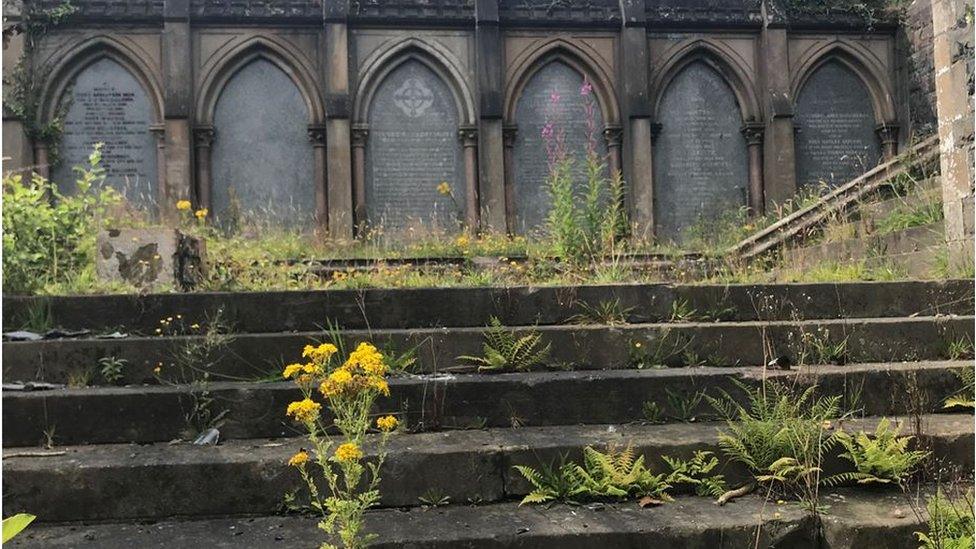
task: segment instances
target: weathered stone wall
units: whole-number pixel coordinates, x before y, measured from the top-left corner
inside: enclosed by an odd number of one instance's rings
[[[942,180],[947,242],[954,262],[960,267],[964,263],[973,263],[974,211],[974,116],[973,111],[974,89],[974,0],[932,0],[934,57],[940,143]]]
[[[914,0],[905,7],[903,22],[898,38],[898,44],[901,50],[899,69],[902,75],[904,90],[903,102],[907,112],[908,132],[917,138],[935,133],[937,128],[934,58],[933,57],[932,0]]]
[[[540,0],[292,0],[286,1],[143,0],[132,2],[74,0],[79,11],[44,39],[33,60],[45,77],[39,96],[42,119],[54,116],[80,73],[107,57],[140,84],[138,130],[153,137],[125,137],[125,117],[98,116],[112,101],[92,105],[83,113],[94,125],[117,119],[120,128],[101,128],[107,135],[137,147],[144,167],[138,177],[152,180],[154,200],[166,217],[177,199],[189,198],[215,215],[233,208],[274,211],[282,189],[301,189],[301,218],[313,220],[339,237],[350,236],[398,203],[409,192],[428,202],[446,202],[432,192],[440,178],[450,178],[457,202],[448,205],[467,226],[517,231],[521,188],[545,185],[528,165],[546,166],[544,141],[533,135],[546,114],[544,101],[529,109],[521,94],[541,86],[535,75],[548,75],[553,62],[574,71],[594,103],[592,135],[610,168],[624,173],[631,216],[643,234],[683,221],[655,219],[676,189],[688,190],[680,172],[655,168],[655,146],[664,164],[674,158],[673,135],[682,117],[660,109],[673,109],[669,88],[680,74],[711,75],[727,84],[728,108],[702,100],[688,118],[715,137],[702,143],[702,166],[733,163],[737,168],[719,188],[703,188],[682,199],[691,218],[714,206],[749,208],[758,213],[793,196],[798,186],[797,159],[809,157],[809,139],[794,139],[796,103],[811,74],[833,60],[841,62],[871,106],[862,101],[857,138],[889,157],[908,133],[897,131],[926,116],[920,107],[905,115],[900,103],[924,104],[926,84],[901,86],[895,24],[889,17],[866,19],[852,12],[784,10],[776,0],[624,0],[574,0],[556,3]],[[437,94],[438,108],[457,114],[436,135],[451,165],[441,170],[422,170],[423,154],[401,158],[412,180],[399,192],[386,193],[389,204],[377,205],[377,153],[397,149],[394,138],[420,145],[429,129],[417,124],[410,136],[384,130],[372,114],[375,101],[409,103],[412,115],[425,113]],[[293,99],[274,120],[264,120],[263,99],[243,97],[235,87],[240,73],[260,65],[279,77],[274,86]],[[50,173],[48,144],[17,139],[23,123],[4,114],[4,146],[13,166],[36,164],[41,173]],[[388,91],[382,84],[408,62],[422,78]],[[287,149],[300,149],[300,163],[261,140],[287,134]],[[282,164],[301,165],[301,182],[286,174],[280,179],[266,168]],[[235,101],[252,106],[237,119],[220,110]],[[18,46],[14,40],[4,47],[8,68]],[[839,121],[839,136],[852,139],[855,132]],[[684,86],[708,87],[715,83],[699,77]],[[112,95],[120,91],[94,82],[92,89]],[[923,45],[926,31],[921,26],[910,39]],[[563,107],[578,92],[562,88]],[[56,8],[57,0],[35,0]],[[692,64],[703,71],[684,72]],[[253,128],[242,138],[239,128]],[[922,7],[912,17],[921,21]]]

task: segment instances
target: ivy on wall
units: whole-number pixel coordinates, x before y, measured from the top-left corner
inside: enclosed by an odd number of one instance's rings
[[[58,7],[46,9],[38,2],[25,2],[21,9],[20,19],[9,24],[5,21],[3,29],[4,46],[17,35],[23,38],[23,50],[16,64],[3,81],[5,89],[4,108],[7,112],[21,121],[27,136],[31,141],[44,143],[48,146],[50,164],[56,164],[58,159],[57,147],[62,134],[64,117],[67,111],[68,104],[59,105],[56,112],[45,123],[40,115],[42,86],[48,74],[34,66],[35,53],[42,38],[77,10],[68,0],[64,0]],[[10,8],[12,1],[4,0],[5,7]]]
[[[777,0],[787,13],[793,15],[821,16],[840,15],[851,15],[862,18],[870,25],[880,20],[888,19],[908,4],[911,0]]]

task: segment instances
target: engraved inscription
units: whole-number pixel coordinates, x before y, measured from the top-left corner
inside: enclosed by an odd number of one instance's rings
[[[369,224],[375,229],[402,231],[406,229],[457,229],[465,196],[461,150],[458,134],[458,115],[452,93],[440,77],[419,61],[409,60],[393,70],[379,86],[373,98],[369,113],[369,128],[366,163],[366,205]],[[440,182],[447,182],[451,190],[450,196],[437,191]]]
[[[564,63],[554,61],[539,69],[525,86],[518,100],[515,117],[517,128],[514,155],[514,178],[516,231],[522,234],[540,229],[544,224],[551,206],[551,199],[548,187],[549,160],[544,130],[548,133],[547,124],[552,123],[551,140],[561,140],[564,153],[575,161],[574,179],[581,187],[585,181],[585,160],[588,141],[592,139],[599,154],[606,155],[606,147],[602,135],[604,124],[601,111],[591,90],[581,95],[584,82],[582,75]],[[592,119],[588,122],[586,102],[592,103]]]
[[[798,97],[795,118],[798,186],[824,185],[833,186],[845,183],[876,165],[880,157],[880,147],[874,131],[875,123],[871,101],[867,90],[855,73],[837,61],[831,61],[817,69],[804,86]]]
[[[748,173],[748,163],[745,139],[741,133],[742,120],[739,107],[732,89],[717,72],[703,62],[693,62],[683,69],[670,83],[659,104],[658,119],[661,125],[661,132],[654,144],[655,213],[657,237],[678,242],[686,239],[688,228],[702,220],[712,219],[745,204]]]
[[[106,184],[116,188],[134,205],[154,209],[156,202],[155,184],[156,176],[156,138],[150,131],[152,115],[149,99],[144,89],[131,73],[118,63],[108,58],[102,58],[81,71],[72,83],[64,99],[68,106],[64,122],[64,130],[60,147],[60,162],[53,175],[61,191],[70,194],[75,188],[73,166],[85,164],[96,143],[103,142],[102,165],[106,171]]]

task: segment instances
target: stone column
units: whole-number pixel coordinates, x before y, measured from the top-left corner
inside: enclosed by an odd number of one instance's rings
[[[8,109],[4,107],[2,114],[2,155],[4,159],[3,166],[5,172],[14,171],[19,171],[25,179],[29,177],[35,163],[33,146],[27,135],[24,121],[10,113]],[[3,80],[10,78],[13,69],[24,53],[24,39],[22,34],[5,36],[3,42]],[[20,16],[21,8],[19,1],[4,4],[4,16],[11,22],[18,20]]]
[[[517,135],[517,127],[513,125],[506,125],[503,129],[503,139],[504,203],[506,226],[507,233],[513,236],[516,232],[516,215],[514,183],[515,183],[514,166],[514,152],[515,142]]]
[[[351,142],[352,146],[353,178],[353,195],[355,231],[357,236],[363,236],[367,219],[366,214],[366,148],[368,137],[368,128],[364,125],[357,125],[352,128]]]
[[[34,171],[40,176],[49,180],[51,176],[49,150],[47,143],[39,139],[34,141],[33,145],[34,167]]]
[[[607,147],[608,155],[608,166],[611,176],[621,171],[622,164],[621,159],[622,127],[616,126],[610,126],[603,130],[603,136]]]
[[[211,148],[216,133],[211,126],[194,128],[194,141],[196,165],[196,185],[198,206],[209,210],[209,215],[214,215],[212,200]]]
[[[313,125],[308,127],[308,137],[313,146],[315,189],[315,211],[317,227],[328,233],[329,226],[328,221],[327,156],[326,151],[327,143],[325,126]]]
[[[787,33],[784,21],[771,21],[762,29],[760,44],[760,76],[762,84],[760,101],[764,104],[766,128],[763,141],[764,183],[765,207],[769,208],[776,204],[781,204],[793,197],[797,192],[793,114],[793,103],[790,85],[789,72],[786,68],[790,66]]]
[[[323,3],[324,39],[324,72],[322,81],[325,88],[327,161],[327,194],[329,234],[337,238],[351,238],[354,233],[353,166],[351,155],[351,105],[350,94],[348,28],[349,0],[331,0]]]
[[[498,0],[475,0],[476,73],[478,76],[479,124],[479,206],[483,230],[498,231],[508,228],[508,206],[506,192],[503,114],[503,79],[502,42],[498,17]]]
[[[974,44],[972,18],[974,0],[932,0],[933,36],[936,96],[940,145],[941,177],[946,240],[949,250],[951,267],[955,270],[971,270],[973,263],[974,215],[974,163],[973,72],[973,56]]]
[[[627,0],[620,3],[622,11],[622,27],[620,37],[620,51],[622,90],[622,122],[624,126],[621,138],[623,144],[617,146],[617,164],[629,186],[628,199],[630,206],[632,229],[636,238],[652,238],[654,228],[652,154],[651,147],[651,124],[653,117],[649,84],[649,69],[650,65],[645,8],[645,0]],[[623,133],[628,138],[622,139]]]
[[[466,193],[465,206],[465,221],[468,231],[474,233],[478,232],[480,216],[478,194],[478,132],[476,128],[460,128],[459,135],[463,149],[465,176],[465,189]]]
[[[150,127],[151,132],[155,138],[156,142],[156,172],[157,181],[161,182],[165,181],[166,161],[166,147],[165,124],[155,124]],[[163,194],[163,185],[157,185],[155,201],[159,204],[166,198]]]
[[[164,87],[164,160],[159,183],[159,211],[162,219],[172,221],[176,219],[175,201],[193,196],[193,185],[192,163],[194,140],[191,131],[192,99],[192,51],[189,15],[189,2],[185,0],[164,0],[163,21],[163,30],[161,38],[162,80]],[[206,186],[209,193],[209,179]]]
[[[765,194],[763,174],[763,152],[762,148],[764,132],[764,127],[762,123],[749,123],[742,128],[742,132],[745,137],[747,146],[749,173],[749,183],[748,204],[751,215],[760,216],[765,214]]]
[[[882,156],[882,161],[887,161],[893,159],[898,154],[898,146],[899,126],[892,124],[881,124],[875,130],[881,146]]]

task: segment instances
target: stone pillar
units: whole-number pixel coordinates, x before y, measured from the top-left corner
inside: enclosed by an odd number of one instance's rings
[[[38,175],[46,179],[50,179],[51,173],[50,167],[49,150],[47,143],[46,143],[41,140],[35,140],[33,146],[34,165],[35,171]]]
[[[974,214],[974,129],[972,84],[974,72],[973,61],[974,41],[972,24],[973,0],[932,0],[935,79],[940,147],[941,180],[945,221],[945,235],[949,250],[951,266],[954,270],[971,269],[973,262]]]
[[[478,76],[479,118],[479,148],[478,195],[482,229],[492,231],[511,230],[512,226],[508,225],[509,205],[508,201],[506,171],[508,167],[506,153],[504,148],[502,39],[499,27],[498,12],[498,0],[475,0],[475,12],[476,72]]]
[[[211,161],[211,148],[215,135],[214,128],[207,126],[194,129],[194,142],[196,165],[196,183],[198,207],[209,209],[209,215],[213,216]]]
[[[875,130],[881,146],[882,156],[882,161],[887,161],[892,159],[897,156],[898,150],[899,126],[892,124],[881,124]]]
[[[319,228],[326,232],[329,230],[328,217],[327,176],[327,148],[326,130],[324,126],[313,125],[308,127],[308,137],[313,147],[314,169],[315,199],[315,206],[316,223]]]
[[[177,200],[199,195],[200,181],[197,182],[198,193],[193,193],[192,161],[194,144],[191,133],[192,93],[191,42],[188,0],[164,0],[162,43],[161,55],[164,92],[164,160],[159,183],[159,212],[162,219],[171,221],[176,219],[175,204]]]
[[[763,142],[764,182],[765,208],[769,209],[776,204],[781,204],[793,197],[797,192],[793,114],[793,100],[790,86],[789,71],[785,68],[790,66],[789,59],[787,34],[784,22],[768,22],[762,30],[760,44],[761,48],[759,57],[762,86],[761,100],[765,111],[766,125]]]
[[[649,57],[645,9],[645,0],[625,0],[620,3],[622,11],[622,26],[619,44],[622,81],[622,121],[621,146],[616,147],[618,152],[616,162],[624,178],[629,184],[628,200],[630,204],[631,224],[637,238],[652,238],[654,229],[653,178],[651,142],[652,110],[649,85]],[[622,139],[625,133],[628,139]]]
[[[476,128],[460,128],[459,135],[463,149],[465,177],[465,190],[466,194],[465,205],[465,223],[469,232],[476,233],[479,229],[479,220],[480,216],[478,194],[478,133]]]
[[[363,235],[366,223],[366,195],[365,191],[366,179],[366,148],[368,137],[368,128],[363,125],[357,125],[352,128],[351,144],[352,148],[353,176],[353,194],[355,233],[358,237]]]
[[[22,120],[10,113],[5,104],[2,115],[2,157],[4,158],[3,167],[4,172],[20,171],[26,179],[30,177],[31,166],[35,163],[33,147],[27,135],[26,128]],[[21,34],[4,36],[2,53],[3,65],[3,79],[5,83],[10,76],[13,70],[24,53],[24,40]],[[10,23],[19,19],[20,7],[16,1],[4,5],[4,15]]]
[[[336,238],[352,238],[354,230],[353,169],[350,138],[352,129],[350,120],[351,112],[349,64],[348,29],[347,23],[349,10],[348,0],[331,0],[322,3],[325,41],[323,84],[325,88],[326,107],[327,179],[327,195],[329,234]]]
[[[621,171],[622,164],[621,159],[622,127],[616,126],[609,126],[603,132],[604,139],[607,147],[608,155],[608,166],[611,176]]]
[[[151,132],[155,138],[156,144],[156,172],[157,181],[161,182],[165,181],[166,161],[166,147],[165,124],[155,124],[150,127]],[[163,185],[157,185],[155,200],[161,205],[166,197],[163,194]]]
[[[504,151],[503,155],[504,175],[504,202],[506,229],[509,235],[516,235],[516,218],[514,182],[514,152],[515,142],[517,135],[517,127],[513,125],[508,125],[503,128],[503,143]]]
[[[741,128],[746,140],[748,155],[749,177],[749,185],[748,202],[750,214],[758,216],[764,215],[765,209],[765,194],[763,174],[763,143],[764,127],[762,123],[750,123]]]

